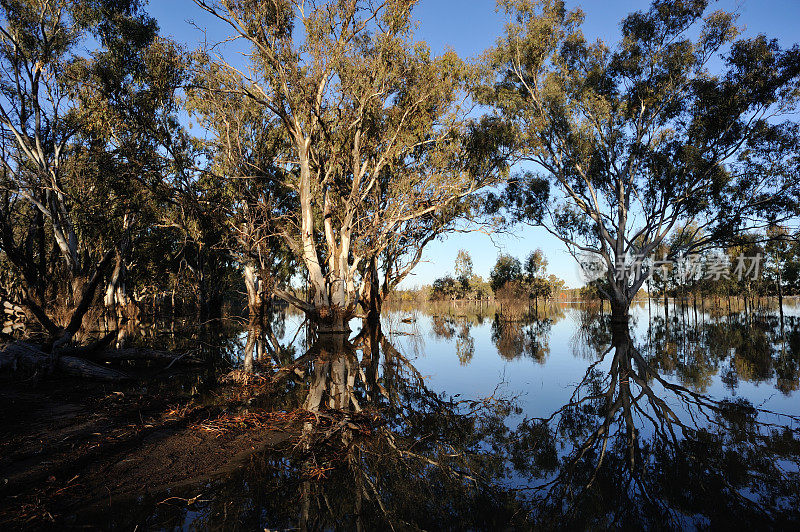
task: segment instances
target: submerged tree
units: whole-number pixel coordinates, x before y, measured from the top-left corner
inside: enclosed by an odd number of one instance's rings
[[[616,320],[627,322],[629,304],[649,275],[649,267],[634,264],[642,258],[649,258],[677,224],[696,227],[703,237],[693,239],[693,251],[718,245],[743,227],[752,228],[783,216],[782,210],[794,201],[796,183],[798,127],[785,119],[797,109],[800,50],[784,50],[766,36],[738,40],[733,15],[720,11],[706,14],[707,1],[656,0],[648,11],[632,13],[621,22],[622,38],[614,48],[603,42],[588,43],[580,31],[581,11],[567,11],[562,0],[505,0],[500,3],[511,18],[504,35],[486,57],[491,81],[476,90],[479,100],[494,107],[498,116],[514,129],[513,161],[533,162],[541,173],[529,173],[509,184],[503,197],[517,219],[543,226],[565,243],[576,259],[587,253],[601,261],[607,271],[607,292]],[[718,58],[721,62],[720,72],[711,70]]]
[[[490,284],[493,291],[496,292],[508,284],[518,282],[522,279],[522,266],[519,260],[512,256],[505,254],[498,255],[498,257],[495,265],[490,273]]]
[[[278,180],[297,195],[297,207],[284,222],[281,237],[307,272],[310,296],[307,302],[280,288],[275,292],[310,315],[323,330],[344,330],[368,291],[377,281],[378,261],[385,260],[383,276],[389,287],[407,274],[421,256],[421,249],[468,208],[462,200],[480,189],[486,183],[471,166],[481,168],[484,158],[458,158],[468,147],[461,88],[469,70],[451,51],[435,58],[423,43],[413,41],[411,14],[414,0],[395,0],[377,5],[363,1],[306,3],[292,1],[268,2],[249,1],[219,2],[196,0],[198,5],[227,24],[252,47],[249,75],[206,55],[206,70],[227,73],[227,85],[213,88],[216,93],[239,94],[256,103],[280,127],[287,146],[275,162],[283,171]],[[411,262],[399,269],[398,262],[410,255]],[[381,295],[373,289],[371,298]]]
[[[545,276],[547,266],[548,262],[543,253],[540,249],[536,249],[528,255],[524,263],[524,277],[530,297],[534,298],[538,311],[538,302],[540,298],[545,300],[549,299],[556,286],[551,286],[552,281]]]
[[[2,1],[0,36],[0,130],[0,172],[0,249],[21,280],[16,290],[3,295],[24,305],[59,345],[71,340],[79,328],[112,259],[117,264],[109,278],[105,298],[110,307],[126,306],[125,272],[137,228],[145,227],[147,193],[164,172],[159,148],[172,141],[175,87],[181,82],[180,53],[170,42],[158,38],[156,22],[141,11],[139,1],[103,2],[51,0]]]

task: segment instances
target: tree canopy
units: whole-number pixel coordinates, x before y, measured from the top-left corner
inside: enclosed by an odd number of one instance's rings
[[[742,229],[759,227],[795,215],[797,193],[798,127],[791,117],[797,111],[800,52],[796,46],[786,50],[764,35],[740,39],[735,15],[722,11],[708,12],[708,1],[654,1],[649,10],[631,13],[621,23],[622,36],[618,43],[588,42],[580,30],[584,14],[579,10],[568,11],[562,0],[505,0],[499,3],[512,19],[496,46],[486,54],[486,81],[474,90],[478,100],[493,107],[496,118],[512,131],[510,148],[515,162],[533,163],[532,169],[508,183],[502,202],[516,219],[543,226],[563,242],[578,259],[583,253],[600,258],[607,270],[609,294],[619,314],[627,314],[627,306],[649,274],[648,267],[630,269],[633,261],[649,258],[676,227],[693,224],[697,231],[692,248],[701,249],[726,242]]]

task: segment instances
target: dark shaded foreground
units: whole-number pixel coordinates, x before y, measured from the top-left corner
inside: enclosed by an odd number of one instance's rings
[[[669,377],[667,354],[674,344],[693,346],[690,352],[676,354],[687,369],[701,359],[698,341],[715,341],[705,349],[709,356],[723,355],[722,324],[705,325],[686,342],[674,325],[656,321],[648,342],[638,341],[623,327],[611,327],[609,317],[581,310],[578,333],[588,369],[563,406],[545,418],[522,417],[515,398],[495,396],[473,400],[454,400],[432,391],[419,371],[378,328],[366,329],[355,337],[320,335],[305,354],[286,362],[277,370],[254,364],[262,372],[248,384],[220,384],[187,371],[124,390],[64,380],[46,382],[32,390],[25,383],[6,381],[0,399],[4,431],[0,445],[3,486],[0,521],[4,528],[172,529],[370,529],[481,530],[546,528],[575,529],[639,528],[654,529],[717,528],[736,526],[787,527],[800,522],[800,445],[795,417],[762,410],[744,400],[720,401]],[[526,341],[510,342],[514,324],[492,326],[498,346],[519,344],[536,359],[547,351],[548,321],[521,328]],[[783,364],[800,359],[791,340],[776,347],[776,339],[764,333],[765,342],[747,344],[746,356]],[[730,323],[724,327],[750,327],[730,338],[752,338],[765,326]],[[511,348],[502,351],[504,357],[514,357]]]
[[[255,451],[284,441],[287,436],[280,426],[259,427],[221,435],[198,429],[208,418],[215,418],[242,401],[238,390],[223,390],[208,404],[199,404],[192,400],[191,390],[198,377],[183,375],[161,382],[149,382],[146,387],[96,384],[82,379],[57,379],[33,388],[3,379],[0,394],[0,422],[4,429],[0,442],[0,473],[3,482],[0,524],[1,528],[58,528],[66,524],[81,522],[69,516],[81,508],[102,507],[104,512],[114,513],[126,505],[127,499],[206,481],[236,469]]]
[[[53,379],[37,385],[6,379],[0,398],[4,427],[0,465],[4,482],[0,519],[3,528],[33,528],[94,527],[98,528],[169,527],[193,520],[194,511],[221,503],[220,514],[208,516],[210,526],[255,525],[261,513],[245,495],[258,483],[266,492],[298,490],[296,499],[281,497],[273,501],[281,511],[274,514],[279,522],[315,528],[319,526],[345,526],[353,512],[349,510],[333,521],[320,515],[318,504],[328,497],[319,488],[332,482],[352,484],[346,491],[376,510],[373,526],[395,519],[396,509],[386,509],[378,496],[397,478],[399,491],[408,488],[407,468],[387,458],[399,458],[414,466],[419,477],[404,507],[420,511],[430,525],[444,525],[452,513],[444,508],[426,517],[422,504],[432,511],[441,499],[436,489],[474,491],[473,457],[490,456],[478,449],[480,435],[493,427],[481,427],[483,404],[446,401],[426,389],[417,370],[376,331],[356,339],[354,343],[339,334],[320,337],[306,354],[267,377],[254,377],[249,384],[215,385],[198,396],[197,387],[208,386],[208,378],[186,372],[129,386],[85,383],[77,380]],[[356,469],[361,457],[382,468],[384,478],[371,480]],[[470,517],[478,498],[463,499],[460,513]],[[392,360],[384,363],[379,384],[380,342]],[[441,469],[439,481],[431,477],[428,469]],[[248,508],[255,512],[250,520],[241,513]],[[482,504],[492,510],[497,507],[491,500]],[[497,521],[490,511],[487,526]],[[453,455],[453,443],[462,450]],[[240,496],[223,495],[229,489]],[[272,475],[278,486],[264,478]]]

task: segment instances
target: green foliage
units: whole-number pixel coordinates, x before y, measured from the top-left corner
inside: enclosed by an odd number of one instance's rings
[[[473,265],[472,260],[468,252],[461,248],[458,252],[454,268],[456,276],[459,280],[468,282],[473,275]]]
[[[367,2],[333,2],[304,6],[286,3],[196,1],[198,5],[227,24],[252,46],[251,68],[247,75],[214,57],[208,50],[197,53],[201,72],[194,97],[200,112],[211,102],[241,101],[220,116],[235,114],[240,109],[250,109],[258,124],[274,131],[279,140],[273,153],[259,154],[259,169],[273,161],[275,184],[298,195],[296,203],[286,209],[277,234],[295,261],[307,269],[316,307],[337,306],[351,313],[359,300],[362,285],[382,274],[381,295],[370,289],[369,298],[384,296],[404,278],[422,257],[422,247],[453,227],[456,221],[471,216],[479,205],[473,196],[496,178],[486,164],[476,131],[466,120],[467,109],[463,104],[465,83],[474,73],[450,50],[436,57],[425,43],[414,40],[412,11],[416,2],[403,0],[374,4]],[[224,147],[229,143],[225,135],[215,141]]]
[[[494,108],[496,119],[512,130],[509,160],[533,162],[537,170],[511,181],[500,198],[490,206],[491,213],[503,204],[514,220],[545,226],[574,253],[590,253],[601,257],[608,267],[609,296],[627,306],[648,275],[615,272],[616,265],[634,256],[650,256],[676,227],[704,227],[702,237],[694,240],[690,248],[697,251],[726,243],[741,230],[793,215],[797,198],[798,126],[790,119],[799,106],[800,49],[785,49],[763,36],[740,40],[733,13],[707,12],[708,1],[654,1],[649,10],[632,13],[621,22],[622,37],[616,44],[587,41],[579,28],[584,16],[579,10],[568,11],[560,0],[506,0],[499,4],[512,18],[498,44],[485,55],[485,81],[474,89],[477,100]]]
[[[522,267],[520,261],[512,256],[504,254],[500,254],[490,274],[490,285],[495,292],[510,282],[515,282],[522,279]]]
[[[172,43],[157,36],[158,26],[136,0],[114,2],[47,0],[11,0],[0,4],[0,119],[3,141],[0,150],[3,165],[0,187],[4,195],[0,209],[1,249],[26,288],[14,297],[30,308],[52,335],[56,329],[47,315],[68,314],[83,297],[91,297],[96,285],[91,282],[101,257],[116,257],[120,272],[136,262],[140,248],[131,244],[152,231],[163,208],[167,177],[174,171],[171,154],[180,150],[183,139],[175,116],[179,110],[176,90],[186,80],[182,52]]]

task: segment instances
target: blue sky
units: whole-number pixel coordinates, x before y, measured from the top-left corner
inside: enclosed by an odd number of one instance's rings
[[[500,250],[523,259],[532,249],[541,248],[548,257],[549,271],[564,279],[570,287],[581,286],[577,266],[560,243],[540,228],[520,228],[514,236],[496,236],[492,238],[481,234],[457,234],[427,246],[424,262],[419,265],[413,276],[405,282],[406,286],[428,283],[452,269],[458,250],[463,248],[469,251],[473,259],[475,273],[487,277]],[[463,57],[475,57],[492,45],[503,30],[504,17],[495,11],[495,0],[421,0],[413,18],[418,21],[417,39],[427,41],[434,51],[440,51],[449,46]],[[740,14],[739,24],[746,27],[745,35],[763,34],[778,39],[784,48],[800,41],[800,0],[721,0],[711,7],[735,11]],[[191,0],[151,0],[148,10],[158,21],[164,34],[170,36],[190,49],[196,48],[204,36],[192,23],[205,30],[208,42],[219,42],[229,35],[227,29],[220,23],[200,10]],[[613,43],[619,36],[619,21],[629,12],[648,8],[648,0],[567,0],[570,7],[580,6],[586,14],[583,30],[588,39],[600,38]]]

